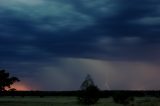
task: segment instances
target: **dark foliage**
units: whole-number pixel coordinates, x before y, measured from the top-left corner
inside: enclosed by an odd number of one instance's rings
[[[81,95],[78,97],[80,103],[85,104],[89,104],[87,105],[92,104],[98,103],[97,102],[99,99],[99,89],[95,86],[89,86],[86,90],[82,91]]]
[[[115,103],[127,105],[128,104],[132,101],[134,101],[134,97],[128,93],[124,92],[117,92],[112,95],[114,96],[112,96]]]
[[[83,83],[82,82],[81,88],[81,92],[79,96],[78,95],[78,99],[81,104],[85,104],[88,105],[97,103],[98,99],[99,101],[99,96],[100,92],[97,86],[94,85],[93,81],[89,75],[88,75]]]
[[[14,89],[12,90],[1,92],[1,95],[6,96],[14,96],[12,95],[17,96],[38,96],[36,97],[45,96],[43,97],[52,96],[60,96],[75,97],[75,96],[79,97],[83,95],[83,91],[82,90],[80,91],[81,90],[77,91],[15,91]],[[115,96],[116,94],[120,92],[123,93],[124,93],[132,97],[158,97],[159,99],[160,95],[159,97],[160,93],[160,91],[117,91],[113,90],[115,91],[99,91],[98,96],[101,98],[107,98]]]
[[[21,81],[16,77],[10,77],[10,74],[4,70],[0,70],[0,91],[6,91],[6,88],[14,89],[10,87],[12,86],[11,85],[15,83],[16,82]]]

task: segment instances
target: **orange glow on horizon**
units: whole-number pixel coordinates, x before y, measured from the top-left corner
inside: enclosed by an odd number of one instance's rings
[[[18,91],[30,91],[31,89],[32,88],[27,85],[23,83],[19,82],[20,83],[16,83],[11,86],[11,88],[14,88]]]

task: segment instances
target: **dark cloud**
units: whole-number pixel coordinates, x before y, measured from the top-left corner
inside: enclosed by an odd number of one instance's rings
[[[86,51],[84,46],[88,46],[88,50],[92,45],[92,43],[95,43],[94,40],[99,38],[102,36],[110,36],[114,38],[118,37],[133,36],[143,37],[144,40],[153,41],[157,40],[154,35],[157,35],[157,32],[153,30],[149,30],[151,26],[154,29],[158,29],[158,25],[156,28],[153,26],[139,25],[141,24],[132,22],[142,18],[150,16],[155,10],[156,7],[154,6],[155,2],[157,4],[158,1],[149,1],[151,0],[144,1],[138,2],[140,1],[132,1],[128,2],[124,0],[122,0],[117,3],[120,4],[116,7],[119,9],[119,12],[111,17],[104,16],[101,18],[95,17],[98,19],[95,19],[94,25],[80,29],[77,31],[69,31],[64,28],[60,30],[51,31],[49,30],[41,30],[37,29],[44,26],[47,20],[41,20],[42,22],[41,26],[35,28],[35,24],[34,20],[30,20],[33,17],[27,18],[20,16],[16,16],[13,11],[14,16],[10,15],[7,17],[6,13],[1,16],[6,16],[1,18],[1,26],[2,24],[1,32],[2,32],[1,36],[8,36],[8,39],[6,37],[5,38],[8,40],[4,40],[1,38],[3,40],[2,43],[3,44],[3,41],[8,41],[9,44],[14,43],[15,45],[15,42],[20,44],[24,45],[25,41],[27,46],[28,44],[34,45],[34,44],[39,47],[41,47],[38,45],[42,45],[45,47],[43,48],[48,47],[52,48],[52,46],[60,46],[56,48],[63,48],[59,45],[69,46],[64,48],[72,47],[70,48],[78,48],[83,50]],[[30,40],[22,38],[25,36],[30,36],[34,38],[35,36],[35,40],[28,39]],[[91,7],[92,11],[94,11],[93,7],[92,9]],[[92,16],[93,13],[90,14]],[[74,47],[70,46],[74,45]],[[46,15],[45,18],[47,18]],[[90,2],[89,0],[87,1]],[[152,38],[151,40],[149,39]],[[89,10],[88,13],[89,14]]]
[[[159,9],[160,2],[157,0],[136,0],[132,1],[124,0],[103,0],[99,1],[87,0],[81,0],[77,1],[69,0],[60,0],[62,1],[54,0],[55,1],[47,0],[34,0],[36,1],[28,0],[23,0],[19,1],[15,0],[9,2],[6,0],[1,0],[0,4],[0,57],[2,66],[10,69],[14,69],[22,77],[24,76],[33,78],[37,76],[38,77],[34,79],[40,78],[36,75],[30,76],[28,70],[37,70],[37,73],[43,67],[47,67],[49,63],[56,66],[59,64],[61,68],[64,64],[60,63],[59,62],[59,59],[54,60],[52,59],[59,58],[69,58],[86,59],[84,58],[93,59],[111,61],[146,62],[154,63],[159,64],[159,57],[160,39],[159,35],[160,33],[159,29],[160,25],[159,20],[160,20]],[[63,71],[58,74],[64,76],[65,76],[67,72],[65,73],[63,69],[60,69]],[[72,77],[72,79],[75,74],[67,75],[69,78]],[[20,65],[19,63],[25,63],[26,62],[27,64]],[[35,66],[28,63],[38,64]],[[24,75],[25,71],[28,75]],[[25,70],[20,73],[24,68]],[[16,68],[20,66],[20,68]],[[34,68],[39,67],[41,68]]]

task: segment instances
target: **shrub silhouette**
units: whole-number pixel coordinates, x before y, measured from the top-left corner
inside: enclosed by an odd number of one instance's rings
[[[97,102],[99,99],[99,90],[97,86],[95,86],[93,81],[91,77],[89,76],[91,75],[88,75],[85,80],[82,84],[81,87],[81,91],[79,92],[81,92],[78,98],[78,99],[81,104],[85,104],[88,105],[97,103]]]
[[[16,77],[10,77],[10,75],[7,71],[6,73],[6,70],[1,69],[0,72],[0,93],[2,91],[6,91],[6,88],[14,89],[10,87],[12,86],[11,85],[15,83],[15,82],[19,82],[20,80]]]
[[[134,101],[134,97],[130,95],[125,92],[117,92],[113,95],[113,99],[115,103],[122,104],[125,106],[127,105],[132,101]]]

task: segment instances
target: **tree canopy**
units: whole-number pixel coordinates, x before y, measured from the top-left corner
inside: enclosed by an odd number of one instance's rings
[[[87,75],[87,76],[81,85],[80,89],[81,87],[81,93],[78,98],[80,103],[89,105],[90,104],[95,104],[99,99],[99,90],[97,86],[96,87],[90,75]]]
[[[10,77],[10,73],[6,72],[6,70],[2,69],[0,69],[0,91],[6,91],[7,88],[12,89],[14,88],[10,88],[12,87],[10,86],[16,82],[19,82],[20,81],[17,77],[11,76]]]

